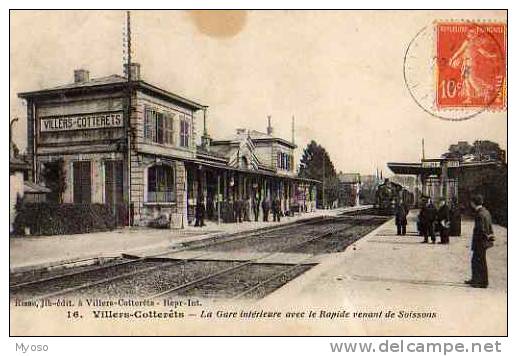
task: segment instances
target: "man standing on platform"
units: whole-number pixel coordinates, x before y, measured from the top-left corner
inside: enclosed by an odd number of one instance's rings
[[[242,200],[238,198],[239,199],[236,199],[234,204],[235,216],[236,222],[240,223],[242,222],[243,204]]]
[[[243,220],[247,222],[251,221],[250,215],[251,217],[250,210],[251,201],[249,196],[246,196],[245,200],[243,202],[243,208],[242,206],[243,212]]]
[[[489,211],[483,206],[483,197],[480,195],[476,195],[472,198],[471,205],[475,212],[475,222],[474,226],[471,246],[472,254],[471,266],[472,270],[472,278],[464,282],[475,288],[488,288],[488,271],[486,257],[486,250],[493,246],[494,237],[493,233],[491,215]]]
[[[270,210],[270,206],[269,202],[265,196],[262,202],[263,216],[263,221],[266,222],[268,221],[269,211]]]
[[[205,211],[204,196],[199,194],[199,198],[197,200],[195,214],[195,227],[201,227],[205,226],[204,221]]]
[[[259,207],[260,209],[259,198],[258,199],[256,195],[254,195],[252,203],[252,207],[254,215],[254,221],[257,222],[258,222],[259,216]]]
[[[440,198],[440,207],[437,213],[436,222],[440,235],[440,244],[449,244],[450,220],[450,211],[448,206],[444,198]]]
[[[421,216],[422,220],[421,222],[421,226],[423,230],[424,239],[421,243],[428,243],[430,237],[433,244],[436,242],[434,227],[437,212],[435,207],[431,199],[432,198],[428,198],[427,202],[424,206],[421,211]]]
[[[280,213],[281,207],[280,200],[276,197],[273,199],[272,208],[274,222],[280,222]]]
[[[403,204],[399,201],[396,202],[395,211],[395,221],[397,228],[397,235],[406,235],[407,216],[408,212],[407,209],[404,204]]]
[[[453,197],[451,205],[450,214],[450,227],[449,236],[460,236],[461,234],[461,211],[456,197]]]

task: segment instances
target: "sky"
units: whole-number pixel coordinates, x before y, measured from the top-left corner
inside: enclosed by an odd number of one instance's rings
[[[506,21],[506,12],[496,11],[241,11],[235,12],[213,11],[132,11],[133,60],[140,63],[143,80],[209,106],[208,129],[211,136],[216,139],[230,136],[238,127],[266,131],[267,115],[271,115],[275,135],[291,140],[291,117],[295,116],[295,142],[299,145],[295,155],[299,158],[304,147],[313,139],[325,147],[338,171],[374,174],[377,168],[389,174],[386,162],[415,162],[421,159],[421,139],[425,140],[425,158],[438,157],[457,141],[492,140],[507,148],[507,116],[505,111],[483,112],[467,121],[455,122],[439,119],[423,111],[410,96],[403,77],[403,58],[409,43],[419,30],[437,20],[465,19]],[[74,69],[89,69],[91,78],[122,73],[125,11],[10,11],[10,116],[20,118],[14,129],[14,140],[23,151],[26,144],[26,111],[24,101],[17,97],[18,92],[37,90],[72,82]]]

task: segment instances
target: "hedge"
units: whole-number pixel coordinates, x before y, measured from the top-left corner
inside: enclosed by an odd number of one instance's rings
[[[46,202],[42,203],[19,203],[16,209],[17,213],[14,223],[14,230],[16,235],[24,235],[26,228],[30,228],[30,235],[49,235],[72,234],[106,231],[113,230],[116,226],[116,222],[115,217],[108,205],[100,204],[60,204]]]

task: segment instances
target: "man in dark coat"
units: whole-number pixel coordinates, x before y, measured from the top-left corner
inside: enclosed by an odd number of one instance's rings
[[[434,229],[434,225],[436,218],[437,211],[430,197],[427,202],[421,211],[421,218],[422,216],[421,226],[423,231],[424,239],[421,243],[428,243],[430,237],[433,244],[436,242],[435,232]]]
[[[419,236],[423,236],[423,228],[422,223],[423,219],[422,214],[423,209],[420,209],[420,210],[417,216],[417,220],[416,224],[417,230]]]
[[[247,196],[243,202],[242,211],[243,209],[243,220],[246,221],[251,221],[251,217],[250,210],[251,201],[249,196]]]
[[[280,222],[280,219],[281,205],[280,201],[276,196],[273,200],[272,206],[273,218],[274,222]]]
[[[486,249],[493,246],[494,237],[490,212],[483,206],[483,198],[481,195],[477,195],[472,198],[471,205],[475,212],[475,220],[471,245],[472,255],[471,263],[472,273],[472,278],[464,283],[466,283],[475,288],[488,288],[488,271],[486,257]]]
[[[403,204],[399,201],[397,201],[395,208],[395,221],[397,229],[397,235],[406,235],[407,215],[408,214],[407,209],[404,204]]]
[[[264,198],[262,202],[263,217],[263,221],[266,222],[268,221],[270,206],[270,204],[266,197]]]
[[[252,202],[252,207],[254,215],[254,221],[257,222],[258,222],[259,216],[259,208],[260,210],[259,198],[258,198],[254,195]]]
[[[451,223],[449,235],[452,236],[460,236],[461,234],[461,211],[456,197],[455,196],[452,200],[450,212],[450,223]]]
[[[195,227],[201,227],[205,226],[204,222],[205,210],[204,198],[201,194],[197,200],[195,212]]]
[[[448,206],[444,198],[440,198],[440,207],[438,210],[436,218],[436,225],[438,230],[440,234],[440,244],[449,244],[450,220],[450,211]]]
[[[241,199],[236,199],[234,204],[235,216],[236,222],[242,223],[240,222],[244,221],[242,220],[243,216],[243,203]]]

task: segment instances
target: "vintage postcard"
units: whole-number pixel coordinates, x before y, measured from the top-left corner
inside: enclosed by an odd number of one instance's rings
[[[11,10],[10,15],[9,269],[10,331],[11,336],[156,336],[160,335],[303,336],[419,336],[507,336],[508,310],[507,47],[507,12],[503,10],[272,10],[159,10]]]

